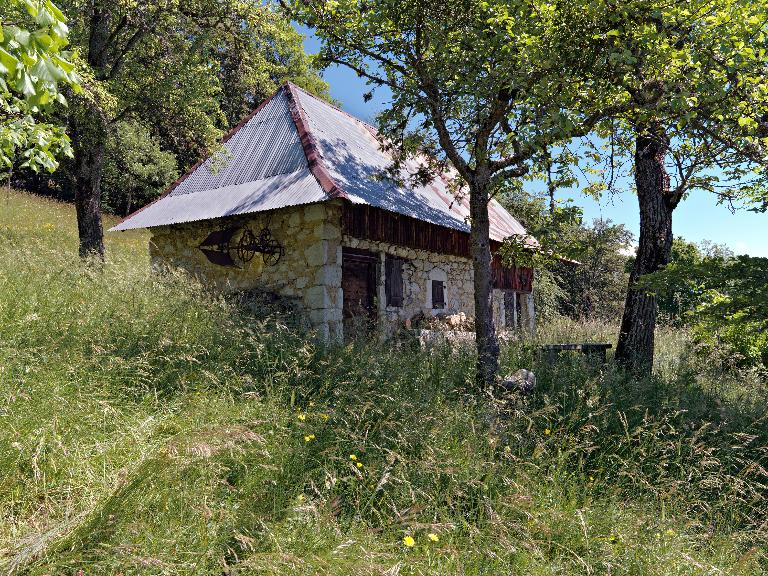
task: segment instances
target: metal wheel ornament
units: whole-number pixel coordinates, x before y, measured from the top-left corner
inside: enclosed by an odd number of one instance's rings
[[[240,238],[235,247],[235,249],[238,259],[244,263],[250,262],[255,257],[257,242],[256,244],[256,239],[251,229],[245,228]]]
[[[272,235],[270,230],[267,227],[261,230],[259,237],[259,245],[261,249],[262,257],[265,265],[274,266],[279,262],[283,254],[284,249],[283,248]]]
[[[256,253],[261,253],[264,265],[274,266],[279,262],[284,253],[284,249],[274,237],[269,229],[265,227],[259,233],[258,237],[248,228],[237,228],[233,227],[213,232],[200,244],[199,248],[212,263],[224,266],[239,268],[253,259]],[[242,229],[238,241],[232,242],[236,235]]]
[[[262,256],[265,265],[272,266],[276,265],[280,260],[283,254],[283,247],[278,247],[276,251],[272,253],[263,253]]]

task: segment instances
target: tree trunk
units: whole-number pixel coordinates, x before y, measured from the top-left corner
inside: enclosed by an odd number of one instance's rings
[[[481,179],[473,184],[470,197],[471,232],[470,237],[474,277],[475,331],[478,357],[476,371],[476,378],[479,385],[485,387],[494,384],[498,369],[499,347],[493,322],[491,258],[489,234],[489,213],[488,209],[489,195],[487,179]]]
[[[616,352],[617,362],[643,375],[650,375],[653,366],[655,329],[657,317],[657,305],[655,296],[633,288],[640,277],[654,272],[669,263],[673,236],[672,229],[672,214],[680,199],[670,192],[670,181],[665,164],[665,157],[670,143],[663,127],[655,125],[643,128],[638,127],[636,132],[635,179],[640,211],[640,231],[638,251],[631,274]]]
[[[73,103],[70,116],[71,137],[75,155],[75,201],[79,238],[79,253],[82,258],[95,258],[103,260],[105,255],[101,210],[101,184],[106,143],[108,135],[109,121],[99,107],[98,94],[94,93],[90,97],[80,96]],[[110,3],[94,2],[91,6],[89,28],[88,63],[96,74],[97,81],[104,77],[110,32],[109,26],[112,18]]]
[[[83,99],[72,107],[82,108],[71,116],[71,134],[75,155],[75,201],[79,238],[79,255],[84,258],[104,259],[105,253],[101,213],[101,184],[106,141],[108,131],[105,120],[95,106]]]

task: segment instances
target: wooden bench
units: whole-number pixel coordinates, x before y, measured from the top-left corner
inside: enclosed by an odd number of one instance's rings
[[[559,353],[563,351],[576,351],[580,352],[590,359],[599,359],[601,363],[606,363],[606,351],[610,348],[612,348],[612,344],[608,343],[568,343],[564,344],[558,344],[544,345],[540,346],[540,350],[549,361],[554,361]]]

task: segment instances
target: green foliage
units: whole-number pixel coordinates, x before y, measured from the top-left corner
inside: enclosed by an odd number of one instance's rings
[[[666,322],[675,325],[682,325],[692,320],[696,311],[708,298],[706,290],[693,274],[686,273],[668,277],[665,281],[664,288],[655,295],[661,319]],[[710,243],[705,241],[700,244],[689,242],[678,236],[673,239],[670,261],[671,265],[680,269],[692,271],[696,267],[706,258],[729,258],[733,256],[732,252],[725,246]],[[634,258],[630,258],[627,263],[627,269],[631,268]]]
[[[664,300],[681,295],[681,299],[689,306],[682,318],[692,325],[699,342],[703,344],[705,355],[717,352],[721,363],[737,365],[743,364],[768,366],[768,259],[759,257],[718,255],[704,256],[693,254],[688,249],[690,257],[674,262],[663,270],[652,275],[640,285],[641,289],[650,290],[661,295]]]
[[[610,157],[611,176],[620,156],[631,158],[635,152],[635,135],[644,131],[661,133],[672,144],[664,159],[671,177],[670,203],[674,205],[692,191],[705,191],[715,194],[720,202],[764,203],[767,192],[765,162],[768,146],[765,115],[768,110],[768,87],[764,65],[768,41],[765,28],[766,8],[764,3],[741,0],[718,2],[699,0],[682,4],[671,4],[649,0],[639,0],[618,5],[607,2],[591,2],[587,11],[577,14],[579,2],[571,4],[574,18],[585,18],[593,30],[582,47],[581,68],[592,80],[593,105],[600,109],[610,105],[615,111],[597,132],[611,144],[600,155]]]
[[[27,574],[85,573],[104,574],[385,574],[546,574],[649,575],[764,574],[768,568],[764,519],[768,511],[765,389],[733,373],[706,381],[686,360],[684,332],[662,333],[657,378],[639,381],[566,355],[555,363],[536,358],[533,342],[507,345],[501,358],[504,371],[533,366],[539,380],[534,396],[505,404],[476,393],[471,352],[360,342],[325,350],[266,309],[211,296],[187,277],[151,277],[144,252],[149,234],[131,233],[107,237],[113,257],[98,271],[83,266],[73,255],[78,236],[69,207],[14,193],[4,193],[0,224],[0,513],[0,565]],[[593,325],[565,323],[540,327],[544,341],[607,337],[616,330],[604,322]]]
[[[497,198],[526,228],[539,241],[540,249],[535,251],[513,238],[503,244],[501,252],[509,261],[533,266],[536,270],[536,283],[537,313],[545,317],[560,314],[579,319],[599,319],[614,320],[621,315],[628,278],[626,269],[629,258],[627,251],[631,245],[632,235],[622,225],[596,219],[591,226],[583,224],[580,208],[539,195],[526,193],[520,186],[507,186]]]
[[[595,219],[591,226],[580,226],[574,232],[573,250],[569,254],[579,265],[564,263],[559,264],[558,272],[563,289],[568,296],[562,303],[562,310],[567,316],[578,319],[593,319],[600,318],[610,321],[619,319],[623,310],[628,281],[627,264],[629,258],[627,251],[631,249],[633,235],[621,224],[615,224],[608,220]]]
[[[108,144],[103,179],[104,193],[102,201],[109,211],[124,215],[130,213],[134,208],[142,206],[157,198],[178,176],[174,154],[161,150],[158,139],[153,137],[147,128],[136,122],[123,121],[115,124],[114,133]]]
[[[57,156],[71,156],[70,142],[62,127],[41,120],[53,104],[66,105],[66,101],[60,90],[63,85],[79,89],[79,80],[69,54],[65,49],[68,42],[68,30],[65,17],[51,0],[8,0],[0,8],[0,168],[9,169],[16,162],[22,167],[36,171],[43,169],[52,172],[58,167]]]

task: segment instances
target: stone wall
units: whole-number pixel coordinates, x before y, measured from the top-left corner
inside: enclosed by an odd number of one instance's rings
[[[324,340],[340,339],[343,335],[342,312],[343,305],[342,282],[342,247],[365,249],[379,254],[377,297],[377,314],[384,333],[390,333],[406,320],[421,314],[426,316],[463,313],[471,317],[474,313],[472,262],[466,258],[411,249],[382,242],[374,242],[341,235],[341,205],[338,200],[324,203],[292,207],[268,212],[153,228],[150,243],[150,255],[153,268],[157,270],[172,267],[185,270],[205,283],[227,292],[252,289],[260,289],[293,299],[305,310],[309,322]],[[211,263],[199,249],[200,244],[211,232],[232,226],[247,226],[257,236],[261,228],[268,227],[277,241],[284,247],[284,254],[276,266],[265,265],[259,253],[241,268],[224,267]],[[403,259],[403,307],[387,307],[384,274],[386,253]],[[504,296],[501,290],[493,290],[494,314],[498,329],[504,329]],[[432,303],[432,280],[443,280],[445,288],[445,308],[434,309]],[[520,294],[527,314],[520,325],[532,327],[532,298]]]
[[[342,236],[342,246],[368,250],[379,254],[378,292],[377,296],[378,316],[383,322],[384,332],[391,332],[398,324],[422,314],[426,316],[445,315],[463,313],[470,317],[474,316],[474,297],[472,261],[466,258],[423,251],[376,241],[363,240],[346,235]],[[384,272],[385,268],[385,259],[387,254],[404,259],[403,274],[404,293],[402,307],[387,306]],[[504,324],[504,292],[500,290],[493,290],[494,320],[499,331],[507,328]],[[443,280],[445,287],[445,308],[435,309],[432,304],[432,280]],[[518,325],[533,330],[532,316],[526,315]],[[532,305],[532,298],[525,294],[518,294],[528,313],[528,300]]]
[[[150,255],[153,268],[159,270],[170,266],[183,269],[218,289],[229,292],[247,289],[260,289],[295,299],[306,311],[309,322],[317,329],[323,339],[336,339],[342,336],[342,316],[340,206],[332,202],[292,207],[269,212],[232,217],[225,220],[211,220],[153,228],[150,243]],[[268,227],[277,241],[284,247],[284,254],[275,266],[265,265],[259,253],[241,268],[224,267],[210,263],[197,246],[213,231],[234,225],[247,226],[257,235],[263,227]]]

